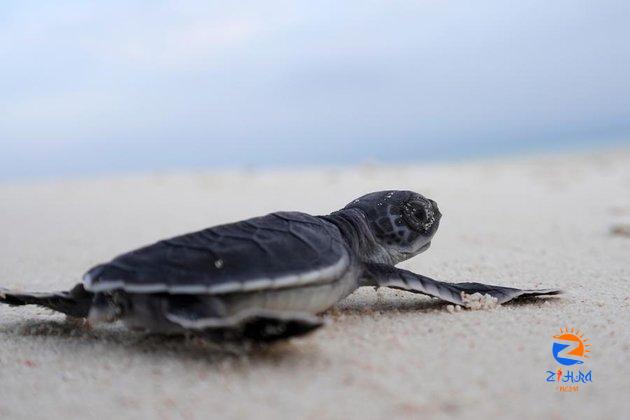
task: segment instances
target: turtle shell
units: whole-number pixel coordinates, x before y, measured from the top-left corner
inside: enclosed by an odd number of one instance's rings
[[[280,288],[311,284],[328,283],[340,278],[349,267],[350,259],[344,240],[336,226],[315,216],[297,212],[279,212],[256,218],[210,228],[169,239],[120,255],[108,263],[97,266],[88,271],[83,278],[85,289],[95,292],[119,289],[139,293],[151,293],[164,292],[180,294],[210,293],[217,294]]]

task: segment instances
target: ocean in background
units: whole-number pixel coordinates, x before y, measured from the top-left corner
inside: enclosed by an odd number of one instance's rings
[[[158,141],[86,143],[82,142],[25,144],[2,144],[3,152],[0,156],[0,181],[76,177],[155,171],[194,170],[290,167],[324,167],[342,165],[414,163],[442,162],[563,152],[596,150],[630,146],[630,134],[626,136],[562,140],[540,137],[531,140],[459,141],[426,142],[418,141],[360,141],[286,142],[255,142],[225,143],[194,141]]]

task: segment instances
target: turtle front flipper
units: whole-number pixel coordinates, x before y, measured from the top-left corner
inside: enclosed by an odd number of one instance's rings
[[[402,269],[382,264],[368,264],[365,274],[366,280],[365,285],[391,288],[428,295],[451,303],[468,307],[473,307],[479,304],[479,300],[472,297],[478,293],[483,297],[488,295],[496,299],[496,303],[501,304],[515,299],[535,296],[554,295],[561,293],[558,289],[522,289],[469,282],[461,283],[450,283],[440,281]]]

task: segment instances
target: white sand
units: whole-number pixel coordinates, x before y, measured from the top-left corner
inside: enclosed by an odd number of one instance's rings
[[[453,310],[425,297],[392,290],[360,290],[327,314],[329,325],[308,337],[261,351],[245,353],[216,348],[204,341],[147,337],[114,327],[92,331],[78,330],[44,309],[0,307],[0,418],[9,418],[241,418],[389,418],[416,416],[483,418],[622,418],[630,409],[630,238],[611,234],[612,225],[630,222],[630,151],[466,164],[293,171],[167,174],[0,186],[0,285],[37,291],[71,287],[87,268],[118,253],[170,235],[283,209],[322,213],[337,209],[363,192],[393,188],[417,190],[437,200],[445,217],[430,252],[402,264],[406,268],[449,281],[476,281],[524,287],[560,287],[569,292],[560,299],[502,306],[493,310]],[[581,386],[578,393],[561,393],[545,381],[545,371],[556,367],[551,355],[551,337],[565,326],[579,328],[591,340],[593,383]]]

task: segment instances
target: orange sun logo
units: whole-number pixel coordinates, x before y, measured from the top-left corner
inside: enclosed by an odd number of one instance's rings
[[[585,338],[583,334],[573,328],[565,328],[560,330],[560,334],[553,336],[554,340],[552,351],[554,358],[560,363],[564,365],[584,364],[583,358],[589,358],[589,347],[592,346],[588,343],[589,339]]]

